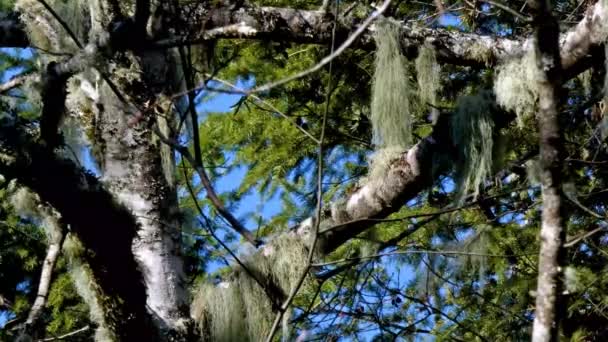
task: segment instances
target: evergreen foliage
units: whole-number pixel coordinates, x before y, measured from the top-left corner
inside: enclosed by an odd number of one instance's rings
[[[537,141],[532,115],[537,112],[537,73],[533,55],[526,54],[489,70],[483,66],[436,65],[440,52],[426,46],[419,50],[415,76],[396,41],[400,35],[396,25],[388,19],[376,24],[377,55],[356,45],[334,60],[324,155],[323,186],[325,203],[358,190],[367,180],[383,179],[391,160],[432,131],[415,101],[456,108],[451,113],[452,150],[438,156],[456,166],[453,173],[447,173],[375,228],[349,241],[321,261],[336,263],[315,268],[289,311],[287,340],[346,340],[529,341],[536,283],[541,201],[535,162]],[[247,268],[262,279],[274,279],[287,294],[304,267],[308,252],[298,240],[274,238],[313,213],[316,196],[316,144],[295,127],[303,118],[311,135],[320,136],[328,76],[326,69],[260,95],[266,103],[235,95],[230,113],[220,113],[206,105],[221,95],[209,89],[197,93],[203,161],[223,201],[260,239],[273,242],[257,254],[239,253]],[[190,182],[213,229],[232,249],[242,251],[241,242],[214,211],[190,166],[178,164],[183,249],[190,288],[195,298],[192,313],[208,341],[263,341],[275,316],[266,293],[200,225],[201,215],[187,191],[186,182]],[[604,341],[608,335],[608,297],[606,222],[568,201],[568,307],[562,330],[564,341]],[[588,104],[608,95],[608,79],[595,64],[586,89],[581,81],[569,81],[562,115],[567,133],[566,148],[574,190],[571,197],[600,216],[606,216],[608,177],[605,168],[608,152],[604,139],[597,135],[598,120],[590,116]],[[33,302],[45,249],[45,231],[39,213],[24,214],[11,199],[0,178],[0,296],[10,301],[11,307],[0,306],[0,340],[14,341],[14,333],[2,327],[5,319],[24,318]],[[212,73],[244,88],[281,78],[309,68],[330,52],[328,46],[243,40],[213,41]],[[84,304],[98,301],[87,267],[76,255],[85,252],[71,237],[56,268],[43,321],[49,339],[100,320],[100,308]],[[462,21],[456,28],[465,32],[517,37],[530,26],[494,6],[449,12]],[[39,102],[36,83],[0,96],[0,118],[17,115],[35,128]],[[422,22],[422,26],[444,24],[418,20],[436,14],[434,2],[400,2],[391,8],[393,17]],[[26,59],[0,50],[0,71],[31,70],[40,64],[41,50]],[[520,128],[507,126],[500,132],[510,143],[499,143],[496,121],[508,115],[497,111],[496,105],[517,114]],[[263,0],[251,3],[317,9],[320,1]],[[583,14],[576,1],[556,1],[563,20]],[[86,15],[71,15],[70,26],[86,41]],[[77,340],[106,339],[104,327],[73,337]],[[77,93],[82,83],[73,78],[74,98],[90,111],[92,100]],[[359,2],[352,11],[354,17],[366,18],[371,8]],[[89,135],[94,124],[93,112],[82,113],[87,116],[83,131]],[[35,43],[51,49],[44,35],[32,31]],[[505,163],[495,168],[498,147],[503,148]],[[19,0],[21,8],[40,6],[36,1]],[[63,4],[85,1],[48,1],[59,10]],[[61,51],[76,52],[68,38]],[[36,18],[26,17],[28,30],[37,24]],[[234,90],[212,81],[209,88]],[[266,202],[278,203],[269,215]],[[460,210],[437,214],[453,207],[462,203]],[[481,90],[494,88],[496,99]],[[47,32],[65,34],[55,26]],[[354,2],[340,2],[340,10]],[[197,80],[207,79],[195,70]],[[486,181],[497,174],[500,181]],[[339,269],[331,278],[322,276]],[[259,206],[249,205],[259,197]]]

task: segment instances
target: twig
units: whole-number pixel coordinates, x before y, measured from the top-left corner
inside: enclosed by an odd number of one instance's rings
[[[579,242],[586,239],[591,236],[597,233],[598,232],[605,230],[603,227],[598,227],[588,232],[583,232],[585,233],[575,236],[571,237],[564,245],[564,248],[569,248],[574,246]]]
[[[190,194],[193,200],[199,215],[205,220],[204,224],[199,218],[198,220],[200,225],[207,230],[210,235],[216,240],[221,247],[225,249],[241,268],[262,288],[270,299],[274,306],[276,305],[275,301],[276,295],[272,289],[259,279],[221,239],[217,235],[212,228],[208,218],[204,213],[197,200],[196,195],[192,186],[188,180],[188,176],[185,167],[183,170],[186,181],[186,185]],[[183,159],[181,164],[184,164]]]
[[[0,94],[3,94],[11,90],[24,84],[27,80],[31,78],[35,81],[39,81],[40,80],[40,76],[36,74],[21,74],[12,78],[8,81],[0,85]]]
[[[60,340],[68,338],[89,330],[90,326],[87,325],[77,330],[55,337],[48,338],[36,340],[39,342],[46,342]]]
[[[168,145],[181,154],[184,159],[187,160],[197,173],[202,183],[205,188],[207,197],[221,216],[228,221],[232,228],[238,233],[247,241],[257,248],[261,245],[261,241],[257,240],[250,231],[245,228],[225,207],[217,195],[206,172],[204,165],[198,164],[187,148],[167,137],[156,127],[152,130],[162,142]]]
[[[531,22],[532,18],[523,14],[518,11],[499,1],[495,0],[480,0],[480,1],[496,7],[503,10],[503,11],[507,12],[516,17],[524,21],[525,22]]]
[[[61,18],[47,2],[43,0],[37,0],[38,2],[42,4],[45,8],[63,28],[70,37],[78,47],[79,49],[83,49],[84,47],[75,34],[71,29],[67,23]]]

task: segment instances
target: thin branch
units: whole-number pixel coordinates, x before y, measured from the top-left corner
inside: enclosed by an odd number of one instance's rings
[[[0,85],[0,94],[3,94],[9,91],[22,85],[29,79],[31,79],[35,82],[40,80],[40,76],[36,74],[21,74],[12,78],[6,82]]]
[[[39,342],[48,342],[52,341],[63,340],[81,333],[88,331],[91,327],[87,325],[77,330],[55,337],[48,338],[36,340]]]
[[[36,298],[30,310],[24,326],[23,333],[30,336],[36,336],[39,325],[39,320],[46,304],[55,265],[60,253],[65,237],[65,228],[57,216],[58,214],[53,212],[51,208],[45,208],[45,211],[50,211],[44,215],[53,215],[45,220],[49,226],[47,229],[52,230],[48,233],[49,237],[49,243],[46,256],[44,260],[37,292]]]
[[[188,176],[185,167],[183,171],[186,181],[186,185],[200,216],[205,220],[205,223],[198,219],[200,225],[207,230],[214,240],[216,240],[221,247],[225,249],[241,268],[263,289],[274,305],[276,305],[275,301],[277,297],[278,290],[270,287],[260,280],[238,257],[219,237],[212,228],[209,220],[204,213],[197,200],[196,195],[192,186],[188,180]],[[183,160],[181,164],[184,164]]]
[[[404,251],[399,251],[382,253],[366,256],[345,258],[333,261],[312,264],[313,267],[321,267],[357,261],[357,262],[367,260],[380,258],[390,256],[413,254],[423,254],[446,255],[454,255],[477,256],[481,257],[504,258],[509,258],[521,256],[533,255],[537,253],[526,253],[514,255],[512,254],[490,254],[469,252],[457,251],[445,251],[423,250],[406,250]]]
[[[54,18],[62,27],[78,47],[81,51],[84,47],[75,34],[71,29],[67,23],[61,18],[47,2],[43,0],[37,0],[38,2],[42,4],[45,8]]]
[[[171,147],[180,154],[193,167],[200,179],[206,191],[206,195],[220,215],[230,223],[231,227],[247,241],[257,248],[261,245],[261,241],[257,240],[252,233],[243,226],[236,217],[233,216],[224,206],[221,200],[218,196],[213,187],[205,169],[204,165],[198,164],[187,148],[167,137],[155,126],[154,132],[161,141]]]
[[[605,228],[601,227],[598,227],[588,232],[584,232],[581,234],[572,237],[564,244],[564,248],[569,248],[574,246],[579,242],[586,239],[595,234],[602,231],[605,231]]]

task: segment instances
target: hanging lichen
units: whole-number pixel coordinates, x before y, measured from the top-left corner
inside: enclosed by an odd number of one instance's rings
[[[536,113],[538,100],[539,96],[538,91],[538,83],[541,76],[540,72],[536,64],[536,54],[534,49],[530,48],[521,58],[514,58],[498,66],[494,84],[494,91],[496,95],[496,102],[505,109],[516,113],[518,125],[523,128],[523,123],[526,118],[532,116]]]
[[[75,41],[68,34],[51,12],[39,1],[35,0],[18,0],[15,4],[15,8],[21,15],[22,21],[25,25],[28,37],[34,46],[42,49],[41,53],[50,52],[60,53],[70,52],[74,52],[79,49]],[[81,44],[86,43],[91,26],[91,22],[89,14],[89,6],[87,1],[62,1],[56,0],[47,2],[53,9],[56,15],[60,17],[66,24]],[[48,59],[57,59],[51,54],[44,54]]]
[[[192,315],[199,326],[203,340],[222,341],[257,341],[264,340],[269,332],[275,315],[271,301],[266,292],[250,274],[240,267],[236,267],[227,280],[216,285],[208,283],[203,283],[198,290],[192,305]],[[278,287],[284,295],[289,294],[301,275],[306,270],[307,254],[307,249],[299,237],[289,234],[285,234],[274,239],[272,243],[243,261],[248,270],[255,275],[258,280]]]
[[[420,101],[423,105],[428,104],[432,108],[430,108],[433,120],[431,121],[435,122],[438,115],[438,110],[432,107],[438,105],[438,99],[437,99],[441,81],[440,78],[440,67],[438,63],[437,64],[436,51],[432,48],[424,46],[420,48],[418,56],[415,61],[418,85],[418,92]]]
[[[91,320],[97,324],[97,328],[95,332],[95,341],[115,341],[119,340],[114,335],[106,321],[102,307],[103,300],[98,289],[98,285],[93,278],[91,269],[89,264],[85,262],[82,256],[85,250],[80,241],[74,235],[69,234],[66,239],[63,248],[64,254],[67,258],[69,262],[69,272],[73,282],[79,295],[89,307],[89,313]]]
[[[492,115],[494,104],[491,93],[485,91],[473,96],[463,96],[458,100],[456,110],[451,121],[451,133],[454,145],[458,152],[458,161],[456,165],[456,177],[458,188],[458,202],[463,202],[466,195],[472,194],[474,198],[478,197],[480,186],[484,180],[491,175],[493,163],[493,141],[494,123]]]
[[[378,146],[397,146],[405,148],[411,145],[411,119],[409,97],[410,93],[409,74],[406,64],[406,60],[401,51],[399,40],[400,27],[396,22],[389,19],[381,19],[377,23],[374,37],[377,45],[373,83],[371,107],[371,118],[373,133],[373,142]]]

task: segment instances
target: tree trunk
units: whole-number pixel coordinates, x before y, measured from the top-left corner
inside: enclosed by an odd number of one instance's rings
[[[563,136],[559,121],[559,92],[561,88],[562,70],[559,47],[559,25],[545,1],[534,1],[529,3],[534,10],[534,20],[537,26],[535,35],[537,65],[542,75],[538,85],[539,89],[539,108],[538,121],[540,136],[540,154],[542,189],[542,221],[540,235],[541,242],[539,259],[535,314],[532,341],[537,342],[557,341],[559,336],[559,322],[563,313],[564,299],[561,292],[563,285],[562,279],[564,263],[564,244],[566,233],[563,211],[562,184],[563,160]]]

